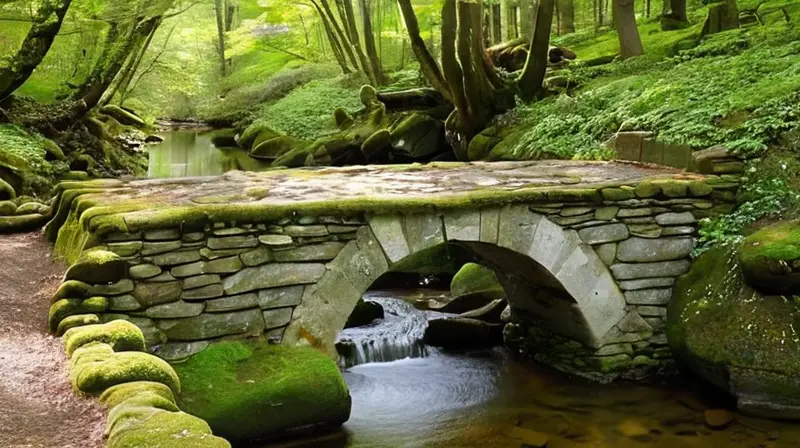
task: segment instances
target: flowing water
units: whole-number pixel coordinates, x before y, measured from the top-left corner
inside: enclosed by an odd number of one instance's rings
[[[733,422],[723,430],[712,430],[705,425],[703,411],[730,405],[724,397],[709,394],[709,389],[689,379],[679,379],[657,386],[625,383],[600,385],[569,377],[543,367],[511,359],[502,348],[469,354],[444,353],[420,346],[419,335],[425,326],[419,320],[427,314],[397,301],[401,296],[387,297],[385,293],[366,295],[365,299],[379,302],[386,307],[386,320],[361,329],[343,331],[342,339],[361,341],[364,348],[349,364],[356,364],[343,371],[353,399],[352,417],[345,425],[347,440],[328,445],[318,442],[310,446],[392,447],[520,447],[531,434],[547,434],[549,448],[674,448],[755,448],[800,447],[800,424],[754,419],[736,414]],[[407,358],[386,362],[363,362],[402,357]]]

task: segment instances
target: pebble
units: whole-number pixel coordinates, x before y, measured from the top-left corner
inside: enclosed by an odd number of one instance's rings
[[[722,409],[709,409],[704,412],[704,419],[706,424],[711,428],[716,429],[720,429],[724,428],[730,424],[733,419],[733,415],[729,411]]]

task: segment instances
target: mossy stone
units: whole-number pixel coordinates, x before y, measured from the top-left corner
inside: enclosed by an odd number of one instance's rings
[[[354,122],[352,116],[343,108],[339,107],[334,110],[334,119],[337,126],[340,130],[346,130],[353,126]]]
[[[107,408],[111,409],[121,404],[129,399],[142,394],[154,395],[175,403],[174,395],[171,389],[162,383],[146,381],[139,381],[120,384],[111,387],[105,390],[99,398],[100,402],[104,404]]]
[[[28,215],[4,216],[0,216],[0,234],[17,233],[30,231],[38,229],[45,225],[49,219],[48,216],[37,214],[26,214]]]
[[[337,366],[329,357],[312,348],[278,346],[259,341],[232,341],[216,343],[176,367],[184,388],[178,399],[182,409],[207,421],[216,433],[234,442],[256,439],[267,439],[279,437],[289,432],[310,431],[338,426],[349,418],[351,403],[350,395]]]
[[[71,298],[59,300],[52,304],[49,311],[48,324],[50,332],[53,333],[57,332],[58,327],[63,319],[69,316],[81,314],[85,314],[102,313],[106,311],[108,307],[108,299],[104,297],[94,297],[86,299],[73,299]]]
[[[16,214],[17,206],[14,202],[6,200],[7,201],[0,201],[0,216],[5,215],[12,215]]]
[[[213,145],[218,148],[221,147],[237,147],[238,145],[236,140],[237,130],[235,129],[223,129],[215,131],[211,134],[210,140]]]
[[[387,151],[391,148],[390,139],[390,132],[386,129],[381,129],[374,133],[365,140],[361,147],[361,151],[366,159],[366,160],[370,162],[384,160],[387,155]]]
[[[641,198],[649,198],[654,197],[661,193],[661,187],[659,184],[652,182],[642,182],[637,185],[634,192],[636,197]]]
[[[765,293],[787,295],[800,295],[800,220],[782,222],[769,226],[754,233],[743,240],[739,250],[739,258],[745,278],[749,285]]]
[[[611,201],[622,201],[632,199],[636,196],[633,189],[613,188],[605,188],[601,190],[601,194],[604,200]]]
[[[127,264],[115,253],[104,250],[90,250],[82,253],[76,262],[68,270],[65,276],[65,280],[77,280],[92,284],[107,284],[116,282],[126,277],[127,271]]]
[[[54,303],[62,299],[73,298],[82,299],[88,297],[92,286],[83,282],[75,280],[67,280],[60,285],[59,288],[53,296],[51,302]]]
[[[100,324],[100,319],[98,315],[94,314],[82,314],[80,315],[75,315],[64,318],[59,324],[56,332],[56,336],[62,336],[67,331],[71,329],[88,325]]]
[[[76,349],[71,358],[71,380],[74,387],[81,392],[92,394],[98,394],[115,385],[125,383],[139,381],[151,381],[163,383],[175,392],[180,392],[180,380],[171,366],[165,361],[153,355],[141,352],[123,352],[115,353],[111,345],[100,342],[93,342]]]
[[[172,412],[162,409],[143,407],[127,406],[122,410],[118,411],[117,421],[108,438],[108,448],[231,448],[230,443],[219,437],[213,436],[207,423],[201,419],[183,412]]]
[[[49,215],[52,209],[47,205],[41,203],[35,202],[26,202],[19,206],[16,210],[16,215],[27,215],[32,214]]]
[[[145,351],[144,337],[141,330],[137,326],[130,322],[125,320],[115,320],[104,324],[89,325],[71,329],[65,332],[63,337],[66,351],[68,358],[77,349],[87,344],[94,342],[102,342],[110,345],[116,351]]]
[[[16,198],[16,193],[14,189],[11,185],[1,178],[0,179],[0,200],[8,200]]]
[[[90,176],[86,171],[72,170],[67,172],[60,175],[59,180],[64,181],[81,181],[88,180]]]
[[[450,289],[453,297],[463,296],[469,294],[478,294],[485,295],[489,301],[504,297],[505,293],[503,288],[492,269],[475,263],[467,263],[461,267],[451,281]]]
[[[304,144],[304,142],[289,136],[276,136],[276,137],[260,142],[250,150],[250,156],[258,159],[275,160],[295,148]]]
[[[360,88],[359,97],[361,102],[364,106],[368,108],[372,108],[377,101],[377,94],[376,90],[373,86],[365,85]]]

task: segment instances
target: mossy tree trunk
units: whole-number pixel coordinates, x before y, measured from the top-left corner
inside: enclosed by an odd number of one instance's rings
[[[377,85],[383,85],[387,84],[387,79],[382,68],[378,54],[371,22],[371,8],[368,0],[359,0],[359,6],[362,18],[362,23],[363,27],[365,48],[368,56],[374,77]]]
[[[534,0],[519,0],[519,22],[520,36],[528,40],[532,39],[534,32],[535,9],[534,4]]]
[[[416,58],[420,64],[420,68],[425,78],[430,84],[434,88],[441,93],[444,98],[451,102],[455,102],[451,90],[436,61],[428,50],[421,36],[418,22],[410,0],[397,0],[404,19],[411,46]],[[442,29],[443,34],[456,31],[447,29],[443,22]],[[442,39],[444,46],[444,36]]]
[[[612,10],[614,22],[618,35],[621,57],[626,58],[642,55],[644,51],[637,27],[633,0],[613,0]]]
[[[105,105],[112,101],[115,95],[119,92],[121,97],[120,104],[123,102],[135,74],[138,70],[151,43],[163,20],[158,20],[152,30],[144,40],[137,41],[136,46],[130,55],[126,64],[111,87],[104,94],[99,105]]]
[[[535,99],[541,92],[546,71],[548,58],[550,37],[554,13],[555,0],[539,0],[536,14],[535,31],[531,41],[530,48],[524,69],[518,81],[520,96],[523,101],[529,102]]]
[[[358,31],[354,12],[352,4],[352,0],[337,0],[341,8],[344,12],[346,27],[349,33],[350,42],[359,60],[363,72],[371,84],[376,85],[378,84],[377,79],[362,48]]]
[[[70,6],[72,0],[44,0],[41,4],[34,18],[33,23],[16,54],[7,59],[4,64],[0,66],[0,101],[4,100],[25,83],[47,54],[55,38],[59,33],[64,17]]]
[[[225,55],[225,11],[226,13],[225,2],[222,0],[214,0],[215,11],[217,30],[217,50],[220,61],[220,73],[223,77],[227,77],[227,59]]]
[[[559,21],[560,25],[559,30],[559,35],[569,34],[575,32],[575,9],[574,0],[559,0],[558,3]]]

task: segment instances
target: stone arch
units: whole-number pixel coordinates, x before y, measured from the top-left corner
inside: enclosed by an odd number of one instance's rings
[[[624,298],[608,269],[591,247],[582,241],[575,230],[566,230],[524,205],[507,205],[479,210],[401,215],[377,215],[369,217],[368,224],[358,230],[356,239],[348,243],[333,261],[327,264],[325,272],[317,283],[306,287],[301,304],[295,309],[293,319],[284,335],[283,344],[310,344],[335,355],[334,342],[360,297],[376,280],[398,262],[414,254],[441,244],[453,244],[465,249],[498,272],[498,276],[509,294],[512,310],[536,315],[546,321],[550,316],[550,329],[592,348],[601,347],[603,338],[626,314]],[[567,295],[561,294],[562,302],[537,300],[521,280],[531,275],[539,276],[537,285],[557,286]]]

